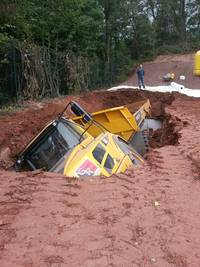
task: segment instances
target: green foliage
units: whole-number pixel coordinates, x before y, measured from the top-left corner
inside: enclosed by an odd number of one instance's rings
[[[5,92],[4,93],[2,88],[1,87],[0,90],[0,107],[4,105],[3,104],[8,102],[9,101],[9,97]]]
[[[12,41],[8,35],[4,33],[5,34],[0,33],[0,106],[8,102],[10,102],[15,98],[16,94],[15,80],[14,67],[12,63],[13,61],[13,54],[14,50],[12,48]]]
[[[148,18],[148,17],[141,15],[136,18],[135,27],[135,32],[133,42],[133,54],[134,58],[138,59],[139,58],[147,58],[151,57],[155,55],[155,34],[154,29]]]
[[[100,35],[100,31],[103,20],[103,14],[97,3],[95,0],[58,0],[54,1],[48,0],[44,1],[36,0],[22,0],[17,18],[17,23],[22,30],[21,35],[38,44],[50,47],[53,49],[64,51],[72,51],[79,54],[85,54],[96,53],[98,39]]]
[[[9,43],[10,39],[8,35],[4,33],[5,34],[1,33],[0,34],[0,45],[1,49]]]
[[[52,97],[62,94],[66,94],[108,86],[124,79],[127,74],[136,62],[147,60],[160,53],[177,53],[190,51],[199,47],[200,39],[200,0],[118,0],[0,0],[0,104],[2,105],[15,99]]]

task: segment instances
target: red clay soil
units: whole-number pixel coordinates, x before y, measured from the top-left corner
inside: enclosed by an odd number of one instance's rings
[[[155,60],[151,62],[147,62],[143,64],[145,72],[145,84],[148,86],[152,86],[165,85],[170,84],[163,81],[163,76],[168,73],[174,73],[175,75],[175,79],[174,81],[183,85],[187,88],[194,89],[199,89],[200,87],[200,78],[199,76],[195,76],[193,75],[194,65],[194,54],[188,54],[186,55],[176,55],[160,56]],[[123,83],[124,85],[137,86],[138,82],[137,81],[137,74],[135,74],[130,76],[130,77],[127,81]],[[185,76],[185,81],[180,80],[180,79],[181,74]]]
[[[28,109],[14,114],[1,116],[0,145],[1,168],[0,173],[0,266],[5,267],[19,266],[24,267],[59,267],[70,266],[103,267],[107,266],[124,267],[200,267],[200,261],[200,125],[200,99],[191,98],[177,94],[163,94],[127,90],[118,92],[95,92],[79,97],[60,98],[51,102],[36,103]],[[152,103],[154,116],[165,119],[165,128],[163,133],[154,133],[151,142],[155,148],[150,151],[147,162],[141,166],[129,169],[126,173],[113,176],[109,178],[99,177],[86,177],[82,181],[70,180],[64,176],[40,171],[16,173],[4,170],[13,160],[15,156],[44,124],[62,110],[68,100],[73,98],[90,111],[125,104],[129,104],[149,97]]]

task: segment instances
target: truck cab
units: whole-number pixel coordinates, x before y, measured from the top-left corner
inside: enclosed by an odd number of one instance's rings
[[[83,127],[69,119],[62,117],[49,123],[26,147],[19,155],[15,165],[17,170],[33,170],[42,169],[46,171],[64,174],[65,176],[72,177],[93,176],[100,175],[109,176],[113,173],[117,173],[124,172],[126,169],[134,164],[138,164],[143,162],[143,158],[120,137],[104,130],[101,134],[96,137],[94,137],[87,132]]]
[[[144,162],[142,158],[123,138],[116,134],[110,132],[103,127],[99,122],[95,123],[90,113],[85,112],[77,103],[71,102],[71,109],[77,114],[82,116],[82,121],[89,124],[86,128],[72,120],[59,115],[57,119],[49,123],[26,147],[19,155],[15,165],[15,170],[31,170],[29,171],[40,169],[51,172],[60,173],[70,177],[77,177],[103,175],[107,177],[114,173],[125,172],[128,167]],[[89,129],[96,127],[100,130],[99,134],[94,136],[89,133]]]

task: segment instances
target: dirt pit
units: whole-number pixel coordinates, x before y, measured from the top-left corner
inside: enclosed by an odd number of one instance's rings
[[[84,266],[149,267],[153,266],[178,267],[200,267],[200,230],[199,226],[200,216],[200,146],[200,99],[191,98],[177,94],[166,94],[126,90],[114,92],[107,92],[103,91],[90,93],[80,96],[67,97],[40,103],[31,103],[28,109],[12,114],[1,116],[0,141],[0,158],[1,162],[0,179],[0,265],[5,267],[14,266]],[[82,181],[71,181],[61,175],[38,171],[17,173],[4,170],[14,162],[15,157],[36,133],[41,130],[46,123],[57,115],[70,100],[75,100],[90,112],[115,106],[126,105],[131,109],[131,103],[147,98],[151,100],[153,117],[163,120],[165,130],[152,133],[150,143],[152,148],[145,164],[135,168],[131,168],[124,174],[114,175],[110,178],[98,177],[88,178]]]
[[[133,92],[133,91],[124,90],[116,92],[102,92],[91,93],[74,99],[84,107],[87,111],[92,112],[102,109],[110,108],[123,105],[126,105],[132,113],[136,112],[137,108],[140,108],[135,103],[149,98],[152,106],[151,113],[153,118],[162,121],[163,125],[162,129],[150,133],[150,147],[161,147],[167,145],[174,145],[178,143],[179,134],[178,132],[183,125],[179,119],[166,113],[165,108],[173,102],[174,96],[170,94],[165,95],[157,93],[150,93],[137,91]],[[1,117],[2,124],[1,125],[1,133],[0,137],[1,141],[0,150],[1,148],[0,159],[0,168],[6,169],[13,164],[17,155],[44,126],[49,121],[56,118],[57,115],[62,111],[64,107],[71,99],[71,97],[58,99],[54,102],[45,102],[39,105],[35,103],[28,109],[13,114],[7,115]],[[69,112],[65,115],[73,116]],[[98,99],[98,103],[96,103],[96,99]]]

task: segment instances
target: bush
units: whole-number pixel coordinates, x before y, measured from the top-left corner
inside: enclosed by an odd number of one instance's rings
[[[195,46],[193,42],[193,44],[189,43],[184,44],[180,43],[179,44],[173,45],[167,45],[161,46],[157,48],[157,53],[158,55],[167,54],[183,54],[191,52],[193,52],[195,49],[196,46],[196,50],[198,48],[198,44]]]

